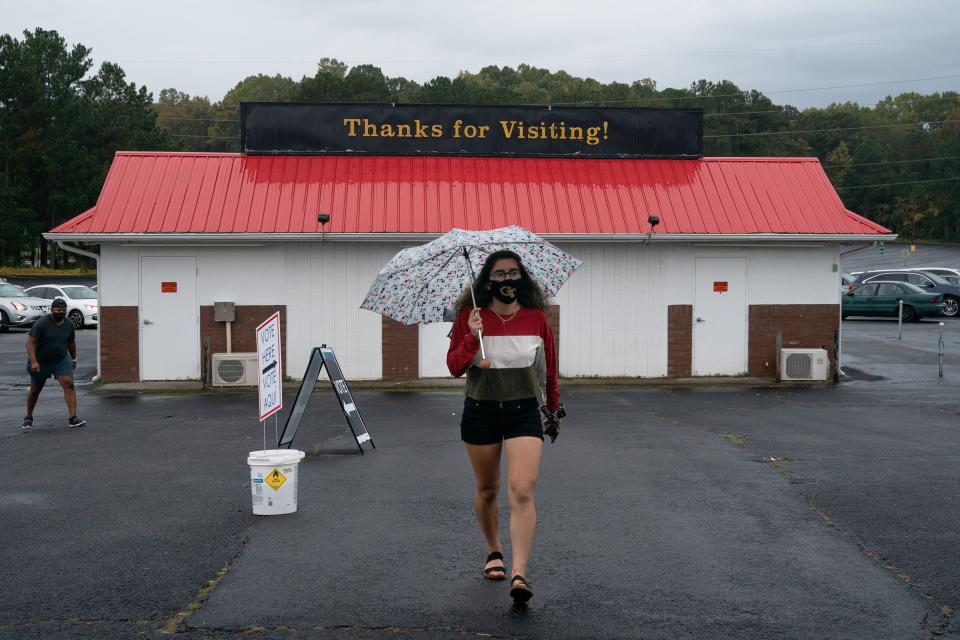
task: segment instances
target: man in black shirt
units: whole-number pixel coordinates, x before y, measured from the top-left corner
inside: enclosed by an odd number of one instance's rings
[[[68,427],[82,427],[87,423],[76,416],[76,393],[73,381],[73,372],[77,363],[77,357],[74,328],[72,323],[66,319],[66,302],[60,297],[51,302],[51,313],[37,321],[30,330],[26,347],[29,359],[26,370],[32,379],[27,401],[27,412],[22,424],[22,430],[29,430],[33,425],[33,410],[48,377],[56,377],[63,390],[69,414]]]

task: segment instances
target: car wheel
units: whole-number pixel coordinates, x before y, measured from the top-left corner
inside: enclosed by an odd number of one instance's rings
[[[960,308],[960,303],[957,298],[950,296],[945,296],[943,304],[943,315],[949,317],[956,317]]]
[[[74,327],[74,328],[78,330],[83,328],[84,324],[84,320],[83,315],[79,310],[72,310],[68,316]]]
[[[912,322],[920,320],[912,306],[904,305],[902,309],[902,320],[905,322]]]
[[[7,314],[5,310],[0,309],[0,333],[7,333],[9,330],[9,319]]]

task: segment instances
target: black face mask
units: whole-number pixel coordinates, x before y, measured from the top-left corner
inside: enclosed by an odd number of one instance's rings
[[[524,282],[521,278],[517,280],[506,280],[499,282],[491,282],[491,292],[494,297],[505,304],[510,304],[517,300],[523,288]]]
[[[66,316],[66,312],[52,312],[51,315],[54,321],[59,322],[64,320]]]

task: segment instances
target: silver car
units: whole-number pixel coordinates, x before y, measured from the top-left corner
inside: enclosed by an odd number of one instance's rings
[[[98,302],[96,292],[84,285],[71,285],[47,284],[30,287],[25,291],[29,294],[45,300],[48,305],[56,298],[63,298],[67,304],[67,316],[76,329],[81,329],[85,326],[98,325]]]
[[[29,327],[42,317],[49,312],[49,305],[47,301],[30,296],[17,286],[4,282],[0,282],[0,332],[7,332],[10,327]]]

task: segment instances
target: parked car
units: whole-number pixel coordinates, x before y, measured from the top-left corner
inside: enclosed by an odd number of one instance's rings
[[[0,284],[0,332],[7,332],[10,327],[30,327],[45,314],[49,311],[49,303],[43,300],[32,297],[16,286],[5,281]]]
[[[925,271],[928,273],[932,273],[941,277],[941,278],[945,278],[948,276],[956,276],[960,277],[960,269],[953,269],[949,267],[909,267],[903,270],[906,271]]]
[[[854,289],[841,298],[841,313],[843,320],[850,316],[864,316],[897,317],[899,312],[899,301],[903,301],[902,317],[904,321],[919,321],[922,317],[941,316],[944,308],[944,295],[906,282],[869,281]]]
[[[914,267],[905,269],[908,271],[917,271],[931,273],[939,276],[950,282],[955,283],[954,279],[960,279],[960,269],[941,267]]]
[[[81,329],[85,326],[98,324],[98,304],[96,292],[84,285],[66,285],[48,284],[35,286],[27,289],[27,293],[38,298],[45,300],[47,305],[55,298],[63,298],[67,304],[67,315],[76,329]]]
[[[923,271],[912,271],[905,269],[893,269],[869,271],[860,274],[851,288],[855,289],[867,282],[877,282],[881,281],[896,282],[906,282],[920,287],[929,292],[943,294],[943,315],[949,317],[956,317],[960,308],[960,285],[953,284],[938,275]]]

